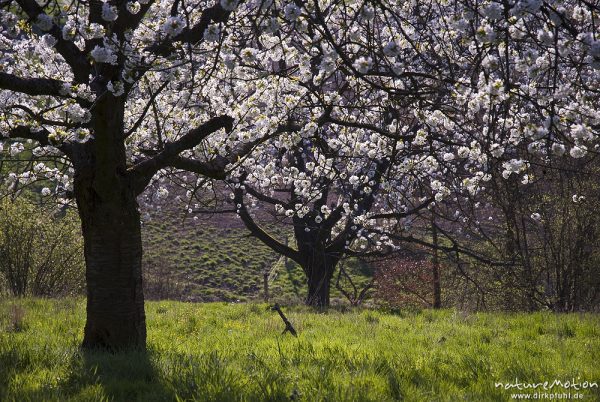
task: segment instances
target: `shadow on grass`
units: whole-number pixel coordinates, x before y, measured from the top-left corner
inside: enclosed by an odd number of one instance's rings
[[[294,262],[290,260],[287,260],[283,267],[288,281],[292,288],[292,294],[297,297],[301,298],[303,297],[302,292],[302,287],[304,284],[298,280],[297,275],[298,277],[298,270],[302,269]]]
[[[8,392],[7,388],[11,378],[18,373],[17,364],[14,363],[19,363],[19,359],[20,357],[17,350],[15,349],[13,350],[3,351],[0,355],[0,401],[3,401],[7,399],[6,393]]]
[[[118,353],[114,353],[98,350],[81,350],[74,356],[70,376],[64,385],[66,391],[76,400],[85,400],[138,401],[175,401],[174,391],[166,386],[162,377],[157,370],[151,359],[152,351],[131,350]]]
[[[128,351],[116,354],[100,351],[84,351],[78,348],[67,348],[58,353],[43,348],[33,349],[22,348],[0,352],[0,401],[63,401],[67,400],[88,401],[175,401],[174,390],[168,386],[152,362],[152,352]]]

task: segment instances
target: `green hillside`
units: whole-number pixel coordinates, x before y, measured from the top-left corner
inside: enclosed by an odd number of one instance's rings
[[[177,212],[153,213],[153,217],[143,224],[144,258],[144,268],[146,273],[147,293],[150,298],[168,298],[192,301],[242,301],[255,298],[262,298],[264,273],[269,273],[269,292],[272,299],[283,302],[298,301],[304,298],[306,290],[304,275],[297,264],[278,255],[257,239],[248,235],[247,231],[234,215],[220,215],[195,221]],[[356,283],[362,286],[371,279],[372,273],[368,264],[355,260],[344,261],[344,267]],[[268,231],[282,242],[285,238],[284,228],[270,225]],[[333,289],[332,298],[344,298],[337,289]],[[343,286],[349,285],[342,281]]]

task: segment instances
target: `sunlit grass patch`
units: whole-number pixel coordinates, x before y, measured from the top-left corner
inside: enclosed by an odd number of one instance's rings
[[[560,380],[600,381],[600,317],[592,314],[512,314],[490,313],[465,314],[453,310],[404,312],[393,314],[373,310],[341,308],[318,313],[302,306],[283,308],[299,333],[298,338],[282,334],[283,322],[266,304],[222,303],[196,304],[163,301],[147,303],[148,353],[134,351],[116,355],[99,352],[83,352],[79,348],[84,322],[84,301],[74,299],[52,300],[25,299],[0,301],[0,400],[73,400],[158,401],[162,400],[245,401],[389,401],[396,400],[419,401],[506,401],[513,392],[494,387],[496,382],[537,382]],[[16,305],[22,310],[22,331],[11,330],[11,311]],[[587,400],[600,400],[600,392],[596,389],[583,391]]]

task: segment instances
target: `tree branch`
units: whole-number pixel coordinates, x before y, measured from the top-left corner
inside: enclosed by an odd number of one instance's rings
[[[170,81],[166,81],[158,88],[159,89],[155,92],[150,91],[150,98],[143,110],[138,119],[132,126],[125,134],[124,137],[127,138],[133,134],[139,127],[143,122],[146,115],[151,105],[152,105],[156,98],[168,84]]]
[[[358,209],[356,212],[358,216],[370,210],[375,200],[375,195],[378,190],[385,172],[386,172],[391,165],[390,161],[386,159],[377,163],[376,172],[372,180],[376,183],[371,193],[361,198],[360,189],[354,189],[351,198],[355,203],[358,199]],[[352,231],[353,219],[348,219],[348,220],[343,230],[333,239],[328,247],[332,252],[344,249],[346,242],[350,237],[354,238],[356,231]],[[333,222],[326,221],[326,225],[333,227],[341,217],[341,211],[338,207],[329,217],[337,220]]]
[[[407,236],[379,231],[371,230],[373,232],[381,234],[385,234],[392,239],[420,245],[433,250],[434,249],[440,250],[447,253],[460,253],[473,258],[478,261],[491,266],[509,266],[514,264],[510,261],[495,261],[478,254],[474,251],[460,247],[457,242],[452,241],[454,246],[450,247],[441,245],[436,245],[427,241],[417,238],[411,235]]]
[[[9,138],[16,139],[28,139],[36,141],[43,146],[54,146],[68,156],[70,155],[70,146],[68,143],[54,144],[50,143],[49,136],[50,132],[46,129],[42,127],[37,130],[31,129],[33,128],[27,126],[19,125],[9,130],[7,134]]]
[[[211,23],[225,23],[229,18],[231,11],[226,10],[221,7],[220,2],[216,2],[213,6],[203,10],[199,22],[191,28],[186,28],[179,34],[172,38],[165,39],[161,42],[151,46],[148,50],[163,56],[167,56],[172,53],[174,44],[178,42],[185,43],[195,44],[203,40],[204,32]]]
[[[415,214],[424,209],[428,207],[435,199],[431,197],[421,204],[414,208],[410,210],[403,212],[397,212],[381,213],[368,216],[371,219],[396,218],[399,219]]]
[[[170,161],[169,166],[178,169],[199,174],[206,177],[219,180],[225,179],[226,175],[226,166],[229,162],[228,158],[218,155],[215,159],[205,162],[182,157],[177,157]]]
[[[240,217],[248,230],[250,231],[251,235],[257,238],[274,251],[291,259],[299,263],[300,263],[300,253],[286,245],[281,243],[272,237],[257,224],[249,213],[244,203],[243,196],[243,189],[240,187],[234,190],[234,203],[235,203]]]
[[[49,32],[57,41],[55,47],[58,52],[72,69],[76,82],[82,83],[86,83],[89,78],[91,67],[85,55],[73,42],[63,39],[61,28],[54,24]],[[16,0],[19,5],[28,16],[31,21],[35,22],[39,14],[43,13],[42,7],[34,0]]]
[[[195,169],[199,169],[202,175],[211,170],[206,162],[199,162],[179,157],[179,154],[183,151],[191,149],[197,145],[211,134],[221,129],[225,129],[229,133],[233,128],[233,118],[227,115],[223,115],[211,119],[200,126],[191,130],[176,141],[166,144],[163,150],[152,157],[141,161],[129,170],[132,179],[135,187],[138,194],[142,192],[154,174],[159,170],[169,166],[178,167],[185,166]],[[215,162],[215,166],[220,166],[221,162]]]
[[[256,190],[247,184],[244,184],[246,190],[248,194],[249,194],[261,201],[274,205],[280,204],[285,207],[289,207],[289,203],[278,199],[273,197],[268,196]]]
[[[282,125],[273,133],[250,142],[240,144],[225,156],[219,155],[212,160],[207,162],[203,162],[187,158],[179,157],[174,158],[168,165],[172,167],[200,174],[210,178],[221,180],[225,179],[227,175],[226,166],[234,163],[251,152],[257,145],[283,132],[298,129],[295,125],[289,123]],[[250,189],[248,193],[252,194]]]
[[[59,126],[67,128],[74,128],[80,125],[78,124],[72,124],[61,121],[53,120],[44,118],[42,114],[37,114],[32,110],[26,106],[22,105],[13,105],[7,109],[17,109],[25,111],[32,119],[40,124],[56,126]]]
[[[66,83],[59,80],[43,78],[22,78],[11,74],[0,72],[0,89],[3,89],[21,93],[34,96],[38,95],[61,96],[60,92]]]
[[[50,145],[48,137],[49,133],[45,128],[41,128],[37,131],[33,131],[31,127],[20,125],[11,129],[8,133],[8,138],[21,139],[29,139],[37,141],[42,145]]]

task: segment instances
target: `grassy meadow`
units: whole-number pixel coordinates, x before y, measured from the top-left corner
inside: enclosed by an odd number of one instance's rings
[[[160,299],[173,299],[189,301],[246,301],[263,297],[263,273],[269,272],[269,292],[272,300],[301,302],[306,297],[306,280],[301,268],[293,261],[284,259],[257,239],[250,236],[239,219],[229,216],[219,216],[206,219],[199,224],[177,211],[165,211],[163,215],[155,215],[143,225],[144,263],[146,295]],[[351,258],[344,262],[344,267],[358,286],[364,286],[373,276],[372,268],[364,262]],[[271,225],[266,229],[280,241],[284,241],[286,235],[281,228]],[[344,298],[334,286],[331,293],[333,298]],[[342,286],[348,286],[342,281]]]
[[[282,333],[282,320],[264,304],[147,302],[148,351],[113,355],[101,352],[83,352],[79,348],[84,322],[84,300],[6,299],[0,302],[0,401],[50,400],[55,401],[285,401],[295,400],[308,401],[502,401],[509,400],[513,391],[496,388],[494,382],[539,382],[556,380],[600,381],[600,316],[591,314],[533,314],[463,313],[453,310],[386,313],[372,310],[338,308],[320,314],[300,306],[283,308],[299,333],[298,339]],[[587,401],[600,400],[600,391],[596,388],[582,392]]]

